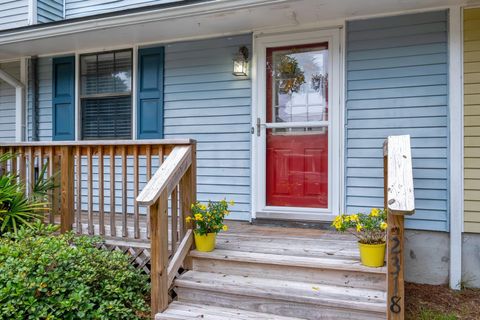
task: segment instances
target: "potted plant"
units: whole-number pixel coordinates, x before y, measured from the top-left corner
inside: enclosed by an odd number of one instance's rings
[[[192,217],[186,217],[186,223],[192,223],[194,233],[194,237],[197,250],[204,252],[209,252],[214,250],[216,242],[216,236],[219,231],[227,231],[228,227],[224,223],[224,218],[230,213],[229,209],[229,205],[234,205],[234,201],[227,202],[225,199],[217,202],[209,201],[206,205],[199,202],[194,203],[191,207],[192,211]]]
[[[380,267],[384,266],[386,242],[386,231],[387,227],[385,210],[374,208],[372,208],[369,214],[361,213],[349,215],[342,214],[336,217],[332,224],[338,232],[349,232],[357,237],[359,246],[361,261],[363,265],[371,267]]]

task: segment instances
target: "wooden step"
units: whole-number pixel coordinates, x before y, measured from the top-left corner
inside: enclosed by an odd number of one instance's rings
[[[386,268],[371,268],[363,266],[357,259],[341,259],[295,256],[216,249],[212,252],[191,251],[190,255],[193,263],[193,270],[202,272],[223,273],[234,275],[260,277],[296,281],[304,281],[322,284],[334,285],[382,290],[386,289]]]
[[[215,306],[194,304],[175,301],[169,305],[168,309],[162,313],[156,315],[155,320],[185,320],[194,319],[217,320],[303,320],[299,318],[286,317],[263,313],[246,311],[244,310],[219,307]]]
[[[384,291],[359,288],[351,288],[312,283],[274,279],[193,271],[188,271],[175,281],[175,290],[178,295],[178,300],[195,303],[267,313],[291,317],[296,317],[314,320],[319,319],[354,319],[358,320],[377,319],[386,319],[386,296]]]
[[[252,235],[247,234],[243,235],[225,233],[227,234],[220,234],[217,239],[217,249],[265,253],[274,254],[282,254],[296,256],[326,257],[345,258],[349,259],[354,258],[359,258],[358,244],[355,240],[335,239],[331,238],[323,239],[313,239],[294,237],[268,236]]]

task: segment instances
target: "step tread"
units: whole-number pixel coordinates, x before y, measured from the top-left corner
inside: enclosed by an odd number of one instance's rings
[[[225,233],[227,234],[220,234],[217,239],[217,249],[255,252],[277,254],[286,254],[294,256],[332,257],[359,258],[358,245],[356,241],[337,239],[312,239],[285,237],[277,237],[252,235],[240,235]]]
[[[268,298],[281,301],[340,307],[351,309],[379,312],[385,312],[386,299],[386,295],[385,291],[369,289],[353,288],[321,284],[253,277],[230,275],[215,273],[192,271],[188,271],[174,282],[177,287],[189,288],[247,296]]]
[[[221,260],[227,260],[231,261],[264,264],[302,267],[320,269],[332,269],[346,271],[355,271],[367,273],[386,274],[386,267],[374,268],[363,266],[358,259],[340,259],[320,257],[297,256],[252,252],[217,249],[211,252],[201,252],[196,250],[190,251],[190,256],[194,258]]]
[[[206,305],[202,305],[190,303],[174,301],[174,302],[170,304],[167,310],[160,314],[156,315],[155,320],[174,320],[193,319],[218,320],[296,320],[301,320],[300,318],[284,317],[271,314],[248,311],[237,309]]]

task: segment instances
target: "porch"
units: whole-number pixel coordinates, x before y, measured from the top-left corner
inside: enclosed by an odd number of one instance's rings
[[[60,187],[49,195],[52,205],[45,217],[46,222],[59,224],[62,232],[73,230],[77,233],[105,237],[104,247],[113,250],[121,250],[130,255],[132,264],[150,274],[152,290],[151,294],[152,312],[156,319],[189,319],[200,316],[209,319],[217,316],[235,319],[333,319],[339,316],[343,319],[383,319],[388,315],[389,319],[403,319],[403,215],[413,213],[413,185],[409,137],[389,137],[385,147],[385,184],[390,186],[386,195],[389,211],[388,250],[385,267],[369,268],[361,265],[354,238],[326,230],[289,228],[252,225],[247,222],[229,222],[230,231],[219,236],[217,249],[209,254],[194,250],[192,229],[185,219],[190,213],[190,205],[196,201],[196,142],[192,140],[156,140],[137,142],[125,141],[107,142],[106,141],[0,144],[0,155],[8,152],[15,155],[0,170],[17,173],[26,184],[28,194],[33,182],[43,176],[38,173],[46,167],[46,177],[54,176]],[[98,193],[98,208],[94,208],[94,193]],[[142,174],[146,175],[146,181],[142,182]]]

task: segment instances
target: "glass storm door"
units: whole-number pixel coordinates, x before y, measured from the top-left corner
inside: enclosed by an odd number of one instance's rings
[[[328,208],[329,190],[329,130],[328,101],[328,75],[329,55],[328,42],[315,44],[283,47],[267,48],[266,67],[266,137],[266,206],[277,207]]]

